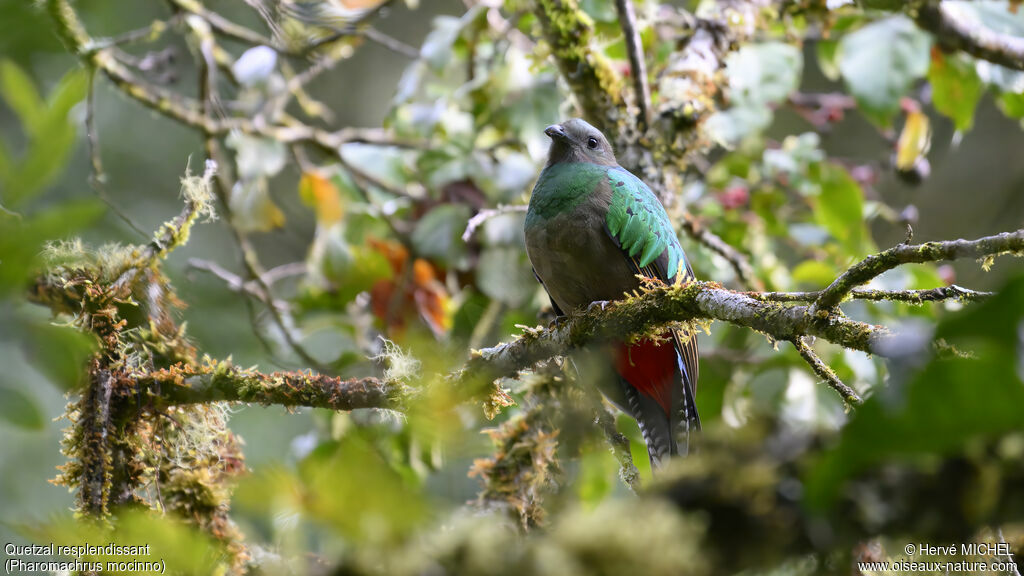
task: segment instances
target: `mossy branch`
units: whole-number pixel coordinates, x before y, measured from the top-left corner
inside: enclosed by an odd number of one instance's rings
[[[546,329],[531,329],[514,341],[478,351],[455,377],[457,384],[474,394],[483,394],[497,378],[510,377],[540,361],[603,340],[621,338],[623,334],[641,335],[653,332],[668,323],[717,320],[752,329],[776,341],[796,342],[806,336],[814,336],[846,348],[885,357],[899,335],[882,326],[869,324],[848,318],[834,306],[824,307],[821,302],[841,302],[854,287],[902,264],[931,262],[968,257],[989,259],[1002,254],[1024,252],[1024,230],[973,240],[958,240],[912,245],[901,245],[869,257],[851,267],[826,289],[818,292],[813,305],[786,305],[781,302],[801,301],[809,293],[770,293],[771,298],[762,298],[760,294],[731,291],[714,282],[692,282],[680,285],[651,284],[644,287],[641,293],[613,304],[604,310],[594,309],[572,314]],[[898,301],[939,300],[938,296],[957,297],[967,293],[962,288],[932,290],[926,295],[914,290],[869,293],[872,298]],[[856,403],[858,397],[847,387],[837,388],[846,400]],[[834,388],[839,378],[826,378]]]
[[[118,59],[114,47],[92,39],[68,0],[46,0],[46,8],[56,25],[56,31],[72,54],[76,55],[90,68],[98,69],[123,93],[160,114],[212,137],[224,136],[234,131],[270,139],[286,144],[306,144],[311,145],[335,157],[339,156],[338,148],[344,143],[364,143],[413,147],[421,147],[421,143],[396,140],[383,131],[371,129],[346,128],[331,132],[296,122],[271,122],[264,118],[220,118],[204,113],[202,104],[196,100],[153,85],[141,79]]]
[[[618,129],[611,113],[622,104],[619,78],[606,57],[593,46],[594,36],[594,23],[578,5],[577,0],[534,0],[535,11],[555,62],[577,100],[584,118],[602,130],[612,141],[616,141]]]
[[[832,310],[850,294],[853,289],[866,283],[885,272],[903,264],[935,262],[965,258],[991,258],[1004,254],[1024,255],[1024,230],[1019,230],[973,240],[962,239],[949,241],[929,242],[921,244],[901,244],[877,254],[869,256],[851,267],[820,293],[812,307],[812,312]]]
[[[152,393],[154,404],[166,406],[200,404],[215,402],[244,402],[270,405],[315,407],[343,411],[365,408],[402,409],[410,393],[400,384],[372,377],[346,379],[301,371],[285,371],[266,374],[250,369],[243,369],[224,362],[209,362],[205,365],[197,368],[179,365],[171,368],[128,376],[140,389]]]

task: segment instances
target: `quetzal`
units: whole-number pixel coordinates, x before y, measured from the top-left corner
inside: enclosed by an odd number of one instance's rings
[[[525,221],[526,248],[535,273],[548,294],[557,315],[601,301],[617,300],[642,285],[638,275],[669,283],[694,277],[664,207],[645,183],[618,164],[610,144],[600,131],[581,119],[575,119],[545,128],[551,140],[548,160],[532,192]],[[652,468],[662,467],[669,456],[688,453],[691,433],[701,429],[694,396],[698,377],[697,343],[695,335],[685,339],[670,329],[657,341],[621,342],[613,344],[603,367],[612,377],[596,378],[605,396],[622,410],[636,419],[647,446]]]

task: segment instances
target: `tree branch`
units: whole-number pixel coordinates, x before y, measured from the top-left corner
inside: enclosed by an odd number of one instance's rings
[[[919,26],[935,35],[941,45],[949,49],[963,51],[977,58],[1015,70],[1024,70],[1024,38],[999,33],[951,14],[942,2],[930,1],[920,6],[915,16],[915,20]]]
[[[849,294],[850,299],[873,301],[891,301],[912,304],[922,304],[926,302],[936,302],[948,300],[955,300],[959,302],[975,302],[982,301],[994,295],[994,292],[975,291],[955,285],[931,289],[909,290],[890,290],[859,288],[853,289]],[[821,296],[822,291],[810,291],[806,292],[747,292],[750,296],[763,301],[786,302],[813,302]]]
[[[1024,229],[973,240],[962,240],[931,242],[915,245],[901,244],[875,255],[871,255],[851,267],[820,293],[812,307],[812,314],[821,311],[832,311],[856,287],[864,284],[885,272],[902,264],[934,262],[964,258],[991,258],[1004,254],[1024,255]]]
[[[409,393],[403,386],[373,377],[345,379],[299,371],[276,372],[268,374],[238,368],[222,362],[209,364],[200,368],[178,366],[128,377],[142,390],[149,392],[154,403],[160,407],[218,402],[243,402],[267,405],[300,406],[346,411],[367,408],[401,409]],[[130,386],[124,386],[125,390],[135,390]]]
[[[67,0],[46,0],[48,10],[56,24],[57,31],[71,53],[77,54],[88,66],[101,70],[114,85],[125,94],[157,112],[182,124],[199,130],[206,136],[224,136],[234,131],[275,140],[285,144],[303,143],[313,145],[334,157],[339,157],[338,148],[345,143],[356,142],[407,147],[423,147],[420,143],[397,141],[382,131],[373,129],[345,128],[332,132],[297,123],[287,124],[275,124],[248,118],[216,118],[203,112],[203,105],[196,100],[150,84],[139,78],[117,58],[111,47],[96,48],[97,44],[89,37],[77,15]]]
[[[859,395],[851,388],[843,383],[836,374],[816,353],[802,338],[798,338],[791,341],[800,355],[816,374],[838,393],[847,404],[854,405],[859,405],[864,402]]]
[[[534,0],[535,10],[545,38],[550,45],[552,55],[562,75],[576,98],[584,118],[599,128],[614,142],[618,135],[617,126],[609,120],[609,113],[622,104],[618,87],[619,79],[606,57],[592,47],[594,28],[592,20],[580,9],[576,0]]]
[[[900,336],[883,327],[849,319],[835,308],[820,306],[825,298],[837,298],[837,304],[857,285],[901,264],[932,262],[965,257],[990,258],[1004,253],[1024,251],[1024,230],[974,240],[959,240],[912,245],[901,245],[869,257],[855,265],[819,294],[814,304],[809,306],[789,306],[761,299],[756,295],[728,290],[713,282],[694,282],[670,286],[660,284],[644,286],[639,294],[614,303],[605,310],[589,310],[571,314],[547,329],[528,329],[524,335],[514,341],[474,352],[472,358],[455,377],[457,385],[474,394],[484,393],[494,379],[513,376],[537,362],[595,342],[615,338],[621,339],[624,334],[644,334],[672,322],[718,320],[753,329],[777,341],[795,341],[804,336],[814,336],[847,348],[885,357],[889,353],[887,344]],[[773,293],[780,302],[796,300]]]
[[[615,3],[629,58],[636,100],[639,111],[638,118],[638,125],[641,131],[645,131],[650,125],[651,97],[641,40],[637,26],[635,11],[631,0],[616,0]]]
[[[682,228],[689,236],[725,259],[733,269],[740,284],[745,288],[758,290],[764,287],[761,281],[757,278],[748,258],[715,234],[699,223],[691,214],[687,213],[683,216]]]

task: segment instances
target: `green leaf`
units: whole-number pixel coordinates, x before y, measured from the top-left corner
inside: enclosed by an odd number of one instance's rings
[[[928,75],[928,79],[932,87],[932,99],[935,109],[952,120],[957,131],[968,131],[972,127],[975,110],[983,92],[983,87],[973,62],[960,55],[945,55],[938,53],[932,60]]]
[[[861,189],[843,167],[825,162],[822,166],[819,183],[821,191],[816,200],[815,218],[817,222],[827,230],[840,244],[848,256],[857,256],[862,253],[867,232],[863,216],[863,198]]]
[[[817,509],[826,508],[844,488],[846,482],[860,471],[891,461],[926,454],[949,454],[971,443],[1024,429],[1024,385],[1020,380],[1019,329],[1024,313],[1024,277],[1018,277],[987,302],[973,305],[950,317],[939,327],[936,337],[969,340],[978,359],[958,358],[934,359],[902,388],[898,382],[889,385],[896,388],[873,396],[857,410],[851,421],[843,430],[837,444],[814,465],[806,480],[806,503]]]
[[[790,93],[798,88],[803,66],[802,52],[794,46],[777,42],[746,45],[728,57],[726,70],[732,102],[731,108],[716,113],[707,119],[705,127],[710,136],[723,147],[732,148],[748,136],[766,129],[771,124],[772,114],[769,105],[784,101]]]
[[[461,17],[443,16],[436,17],[433,22],[433,29],[427,36],[420,49],[420,57],[436,72],[441,73],[451,60],[454,47],[463,29],[478,17],[486,12],[479,7],[473,7]]]
[[[842,38],[839,45],[838,65],[847,87],[856,99],[861,110],[870,120],[883,127],[890,126],[894,115],[899,111],[900,101],[915,81],[924,76],[928,69],[931,38],[917,28],[913,22],[904,16],[893,16],[868,25]]]
[[[266,178],[259,177],[247,182],[237,182],[231,192],[229,203],[234,223],[241,230],[248,232],[267,232],[283,226],[286,216],[273,200],[270,195]]]
[[[795,267],[791,273],[793,281],[810,288],[821,288],[830,284],[836,278],[836,272],[831,266],[824,262],[817,260],[806,260]]]
[[[782,102],[798,87],[802,72],[803,60],[801,51],[795,46],[778,42],[767,42],[756,44],[747,44],[728,57],[726,70],[728,76],[731,96],[733,100],[749,104],[768,104]]]
[[[76,127],[69,117],[70,109],[84,98],[87,87],[87,77],[82,70],[74,70],[66,74],[51,94],[47,104],[43,104],[27,76],[11,63],[0,63],[0,73],[6,77],[2,81],[4,97],[8,99],[19,95],[22,101],[11,106],[30,117],[22,119],[29,140],[27,151],[21,160],[17,161],[4,149],[0,151],[0,183],[5,194],[4,200],[13,207],[48,186],[58,177],[65,167],[75,142]]]
[[[0,65],[0,95],[8,106],[13,110],[21,122],[26,133],[31,136],[37,136],[45,113],[45,107],[41,97],[29,75],[11,60],[1,60]]]
[[[412,240],[417,254],[429,258],[435,258],[455,266],[459,265],[462,257],[465,253],[465,244],[461,239],[461,235],[467,225],[470,215],[470,210],[468,206],[460,204],[443,204],[432,209],[417,222],[412,234]]]
[[[517,246],[487,247],[481,254],[476,273],[477,282],[481,290],[489,297],[504,303],[514,308],[520,307],[533,297],[536,291],[537,285],[532,273],[529,261],[524,250]]]
[[[837,60],[838,46],[838,41],[834,40],[821,40],[816,43],[816,53],[818,64],[824,76],[830,80],[835,81],[839,80],[840,76],[840,72]]]
[[[227,146],[236,151],[236,162],[239,178],[244,181],[249,181],[264,177],[271,177],[277,174],[286,165],[288,152],[286,146],[280,141],[264,138],[250,136],[237,132],[232,132],[226,140]]]
[[[100,217],[106,209],[105,205],[96,200],[69,201],[57,207],[27,218],[21,219],[0,213],[0,255],[3,255],[0,264],[0,295],[7,291],[24,291],[30,269],[35,263],[44,242],[67,237],[73,231],[89,225]]]
[[[37,401],[21,389],[4,386],[0,386],[0,419],[20,428],[31,430],[42,430],[45,425],[45,419]]]
[[[52,382],[64,391],[74,389],[81,383],[86,372],[86,363],[96,349],[96,343],[93,338],[70,327],[45,324],[32,326],[27,329],[28,337],[26,345],[27,357],[38,370],[47,375]]]

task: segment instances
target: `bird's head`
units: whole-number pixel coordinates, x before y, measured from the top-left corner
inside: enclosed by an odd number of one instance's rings
[[[563,123],[549,126],[545,129],[545,133],[552,140],[549,152],[548,166],[561,162],[588,162],[602,165],[615,166],[617,162],[610,144],[602,133],[584,120],[578,118],[569,120]]]

